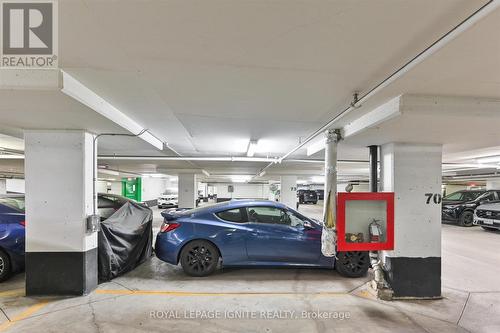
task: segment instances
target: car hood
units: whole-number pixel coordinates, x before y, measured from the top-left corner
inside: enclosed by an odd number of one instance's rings
[[[480,205],[477,209],[487,210],[500,211],[500,202],[495,202],[493,203],[489,203]]]
[[[443,200],[442,202],[443,206],[456,205],[467,204],[475,202],[473,201],[461,201],[447,200]]]

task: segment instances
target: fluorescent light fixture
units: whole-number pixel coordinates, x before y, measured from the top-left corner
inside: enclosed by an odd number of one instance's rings
[[[158,178],[167,178],[168,176],[164,174],[158,173],[152,173],[148,174],[142,174],[143,177]]]
[[[230,175],[230,178],[232,182],[239,183],[247,182],[247,181],[251,180],[252,176],[253,175]]]
[[[26,157],[23,155],[14,155],[4,154],[0,154],[0,159],[23,159]]]
[[[272,163],[276,163],[277,159],[273,158],[269,158],[261,157],[263,158],[255,157],[246,157],[242,156],[244,157],[231,157],[231,161],[236,162],[261,162]]]
[[[119,176],[119,172],[117,171],[112,170],[104,169],[99,168],[98,171],[98,173],[106,174],[115,176]]]
[[[478,158],[475,160],[479,163],[496,163],[500,162],[500,155],[496,155],[494,156],[490,156]]]
[[[209,177],[210,176],[209,172],[203,169],[201,171],[205,176]]]
[[[99,178],[96,180],[100,181],[113,182],[117,181],[116,179],[112,178]]]
[[[125,114],[84,85],[76,79],[64,71],[61,71],[63,78],[63,86],[61,90],[62,92],[78,101],[132,133],[137,134],[144,130],[144,127],[140,125]],[[163,142],[148,131],[138,136],[158,149],[163,150],[164,146]]]
[[[257,140],[251,140],[249,143],[247,151],[247,156],[249,157],[253,157],[255,153],[258,142]]]
[[[263,171],[259,173],[259,177],[263,177],[266,173],[266,171]]]
[[[326,148],[325,147],[326,142],[325,138],[323,138],[319,140],[314,142],[307,147],[307,156],[310,156]]]

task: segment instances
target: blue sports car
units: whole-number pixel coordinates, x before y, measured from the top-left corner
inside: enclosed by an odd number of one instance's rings
[[[180,263],[185,273],[191,276],[207,276],[216,270],[220,260],[224,267],[237,266],[286,266],[291,267],[304,266],[309,267],[336,268],[340,274],[350,277],[357,277],[365,275],[369,266],[368,252],[346,252],[338,253],[336,258],[324,257],[321,252],[321,238],[322,226],[319,222],[306,217],[294,210],[278,202],[261,200],[233,200],[189,210],[171,210],[162,212],[164,221],[157,236],[155,250],[158,258],[173,265]]]
[[[24,267],[25,239],[25,217],[24,196],[11,195],[9,196],[0,196],[0,281],[6,280],[12,272],[21,271]]]

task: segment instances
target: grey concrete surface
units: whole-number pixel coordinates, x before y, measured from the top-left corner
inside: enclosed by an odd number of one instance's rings
[[[154,257],[133,271],[108,283],[101,284],[97,290],[87,296],[62,298],[50,297],[24,297],[24,276],[20,274],[0,285],[0,332],[191,332],[361,332],[500,332],[500,273],[500,256],[496,247],[500,240],[500,233],[486,232],[479,228],[462,228],[452,225],[443,225],[442,299],[430,301],[400,301],[386,302],[377,300],[366,284],[370,277],[355,279],[342,278],[335,271],[320,269],[224,269],[207,278],[193,278],[184,275],[181,268],[164,263]],[[321,205],[303,205],[298,209],[309,217],[321,218]],[[160,210],[154,209],[155,231],[159,228],[161,221]]]

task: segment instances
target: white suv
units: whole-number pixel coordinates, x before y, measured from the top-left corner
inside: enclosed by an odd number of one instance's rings
[[[167,208],[174,208],[178,206],[178,195],[176,194],[162,194],[158,199],[158,208],[162,209]]]
[[[474,225],[480,225],[483,229],[488,230],[500,230],[500,202],[491,203],[483,204],[477,207],[474,212]]]

